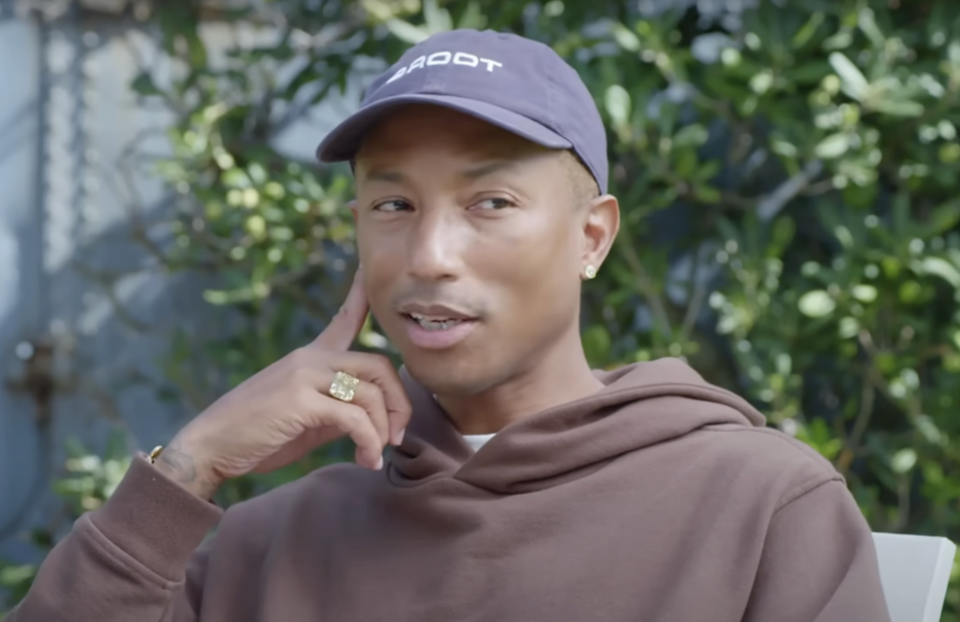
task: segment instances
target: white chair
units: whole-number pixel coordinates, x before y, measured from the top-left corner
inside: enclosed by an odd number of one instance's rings
[[[884,533],[873,533],[879,564],[881,581],[891,617],[893,622],[939,622],[956,551],[955,544],[946,538]]]

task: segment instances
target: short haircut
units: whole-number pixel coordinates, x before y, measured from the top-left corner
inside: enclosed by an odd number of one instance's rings
[[[600,195],[599,187],[593,176],[577,155],[573,151],[565,150],[561,155],[562,161],[568,177],[575,207],[582,207]]]

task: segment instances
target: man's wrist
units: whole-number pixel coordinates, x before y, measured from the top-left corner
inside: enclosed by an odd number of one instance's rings
[[[206,501],[211,500],[222,483],[221,479],[215,475],[212,469],[203,467],[203,463],[197,459],[195,453],[187,450],[179,439],[175,438],[169,446],[155,449],[150,455],[151,462],[157,471],[189,492]]]

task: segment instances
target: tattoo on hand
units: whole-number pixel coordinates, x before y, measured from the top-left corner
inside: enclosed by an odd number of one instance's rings
[[[155,466],[174,482],[202,498],[207,500],[211,499],[219,487],[219,482],[216,477],[202,469],[198,470],[194,456],[182,447],[179,441],[175,438],[169,446],[165,448],[157,458]]]
[[[195,481],[197,477],[197,473],[193,457],[181,449],[179,441],[175,440],[161,452],[157,460],[157,462],[166,466],[170,476],[177,481],[183,483],[191,483]]]

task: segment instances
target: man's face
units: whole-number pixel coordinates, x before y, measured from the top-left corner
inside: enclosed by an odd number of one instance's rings
[[[592,243],[584,237],[588,210],[579,209],[571,192],[570,169],[561,152],[544,149],[505,131],[455,111],[429,106],[409,106],[390,115],[367,136],[356,161],[357,185],[356,215],[360,260],[363,265],[371,311],[402,356],[410,373],[436,394],[474,395],[533,369],[562,338],[578,335],[580,276]]]

